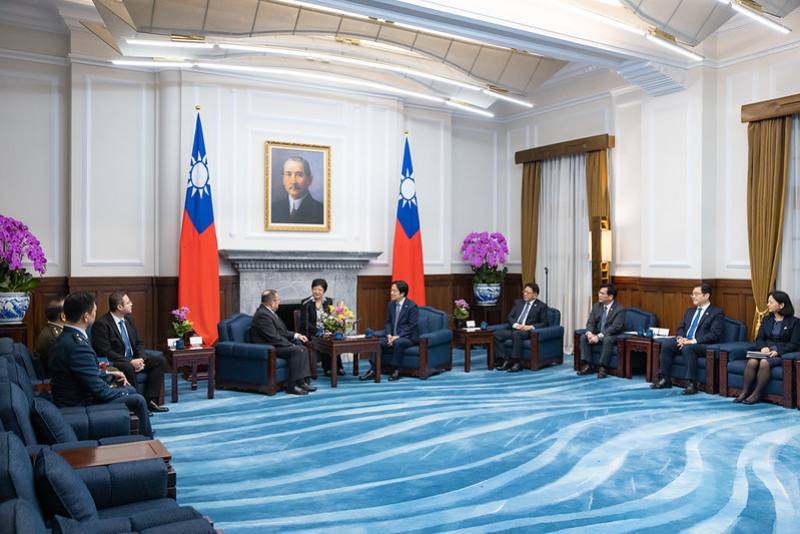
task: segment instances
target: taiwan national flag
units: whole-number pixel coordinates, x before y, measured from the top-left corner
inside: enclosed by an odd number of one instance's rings
[[[218,254],[208,167],[200,116],[198,112],[196,120],[194,140],[186,188],[184,211],[181,230],[180,245],[178,297],[179,306],[189,307],[188,319],[193,322],[195,332],[203,338],[204,344],[209,345],[217,341],[217,325],[219,321],[219,287]]]
[[[408,297],[421,306],[425,305],[425,290],[421,233],[415,182],[413,175],[413,169],[408,138],[405,139],[404,153],[397,210],[393,250],[393,263],[392,276],[393,280],[405,280],[409,286]]]

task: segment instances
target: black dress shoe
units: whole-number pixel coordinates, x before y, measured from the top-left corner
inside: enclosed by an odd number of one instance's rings
[[[400,377],[399,370],[394,370],[392,374],[390,376],[388,380],[391,381],[396,381],[400,379]]]
[[[753,398],[752,396],[743,400],[742,403],[746,405],[752,405],[756,404],[761,400],[758,398]]]
[[[589,365],[587,364],[583,364],[579,370],[577,372],[578,375],[586,375],[590,373],[591,369]]]
[[[337,371],[338,376],[345,376],[345,370],[342,368],[338,368]]]
[[[375,373],[374,369],[370,369],[365,373],[363,375],[359,376],[359,380],[363,381],[371,379],[374,379],[375,375]]]
[[[505,359],[503,358],[497,358],[495,362],[495,369],[501,369],[505,362]]]
[[[603,366],[601,366],[598,371],[598,379],[602,379],[607,378],[608,375],[607,372],[606,368]]]
[[[664,389],[671,388],[672,386],[671,380],[668,380],[664,378],[661,378],[658,382],[651,384],[650,388],[655,389]]]
[[[169,412],[169,408],[165,406],[161,406],[156,403],[156,402],[152,400],[148,402],[148,409],[150,412],[159,413]]]
[[[512,365],[510,361],[508,360],[504,360],[501,365],[497,367],[497,370],[508,370]]]
[[[300,388],[307,392],[312,392],[317,391],[317,388],[309,384],[304,383],[299,385]]]
[[[296,385],[291,386],[286,389],[287,394],[300,395],[307,395],[308,393],[306,390]]]
[[[742,403],[746,398],[745,396],[741,395],[734,398],[733,402],[736,403]]]
[[[698,390],[694,382],[690,382],[689,384],[684,390],[682,394],[685,395],[693,395],[698,393]]]
[[[506,371],[512,373],[519,372],[523,369],[520,363],[516,362]]]

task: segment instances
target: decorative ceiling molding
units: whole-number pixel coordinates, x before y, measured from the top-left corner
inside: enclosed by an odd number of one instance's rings
[[[647,61],[630,60],[624,63],[617,69],[618,74],[631,83],[641,87],[644,91],[653,96],[661,96],[684,90],[687,84],[687,71],[681,70]]]

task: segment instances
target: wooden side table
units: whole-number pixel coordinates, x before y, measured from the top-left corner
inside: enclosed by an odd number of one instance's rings
[[[457,329],[453,331],[453,346],[463,346],[465,355],[464,366],[464,371],[469,374],[471,363],[471,350],[472,346],[486,346],[487,354],[487,370],[494,370],[494,355],[493,332],[489,330],[468,331],[463,329]]]
[[[4,324],[0,325],[0,337],[8,337],[12,339],[16,342],[24,344],[33,350],[33,344],[31,330],[26,323],[22,323],[18,324]]]
[[[332,336],[310,337],[311,348],[314,352],[313,365],[315,366],[319,353],[327,353],[331,359],[331,387],[336,388],[338,383],[337,358],[342,353],[353,353],[353,374],[358,377],[359,371],[359,359],[362,354],[373,354],[375,363],[375,375],[374,382],[379,383],[381,379],[381,352],[380,337],[349,338],[337,340]]]
[[[625,369],[625,378],[632,379],[632,353],[635,352],[645,353],[646,370],[645,375],[647,382],[653,382],[653,370],[652,361],[654,349],[654,345],[659,345],[654,342],[652,337],[634,335],[625,339],[624,358],[623,368]]]
[[[178,368],[185,366],[191,367],[191,374],[192,390],[197,390],[198,372],[198,365],[206,365],[208,369],[208,377],[207,375],[208,388],[207,399],[213,399],[214,395],[215,350],[213,346],[205,346],[197,348],[179,349],[174,350],[170,349],[171,359],[171,367],[172,403],[178,403]]]

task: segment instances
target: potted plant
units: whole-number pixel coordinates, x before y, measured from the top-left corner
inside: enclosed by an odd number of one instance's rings
[[[0,324],[14,324],[22,322],[30,303],[30,297],[29,292],[40,282],[40,277],[36,277],[23,266],[23,261],[26,256],[34,268],[32,269],[41,275],[45,273],[47,260],[41,247],[39,240],[32,234],[24,223],[13,218],[0,215]]]
[[[323,313],[322,321],[326,335],[332,335],[338,339],[343,338],[344,334],[352,329],[355,322],[353,313],[343,302],[339,302],[336,306],[330,305],[327,311]]]
[[[461,247],[462,258],[469,263],[474,273],[473,284],[474,295],[478,306],[494,306],[499,299],[501,288],[507,269],[504,264],[509,251],[506,239],[501,233],[473,232],[466,236]]]
[[[468,303],[463,299],[458,299],[454,301],[454,308],[452,316],[455,322],[457,328],[463,328],[465,322],[469,317],[470,312],[469,311],[470,308]]]
[[[182,306],[177,309],[171,311],[173,329],[176,335],[179,339],[176,344],[176,348],[184,348],[190,340],[188,338],[193,331],[193,323],[188,318],[189,308],[185,306]]]

